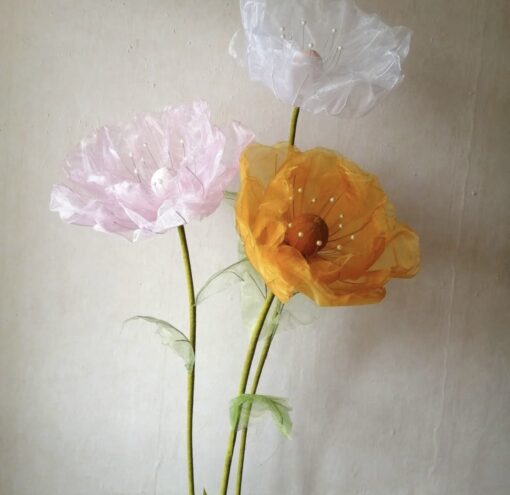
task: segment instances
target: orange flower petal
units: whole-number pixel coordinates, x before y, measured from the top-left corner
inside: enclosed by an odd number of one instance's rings
[[[236,207],[237,226],[248,257],[275,295],[284,303],[297,292],[305,294],[320,305],[351,305],[375,303],[385,296],[384,284],[394,277],[406,278],[414,276],[419,268],[419,249],[418,236],[408,227],[396,221],[393,208],[375,177],[362,171],[358,166],[330,150],[319,148],[303,152],[284,143],[275,146],[251,145],[245,151],[241,160],[241,186]],[[327,225],[327,241],[324,229],[308,228],[302,223],[318,217]],[[320,238],[308,238],[299,243],[295,239],[318,234]],[[295,218],[297,225],[304,225],[303,230],[292,226]],[[316,250],[310,248],[315,241],[318,245]],[[291,237],[285,237],[289,230]]]

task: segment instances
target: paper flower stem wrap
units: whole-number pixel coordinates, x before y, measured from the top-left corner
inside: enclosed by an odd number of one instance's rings
[[[180,243],[184,265],[188,293],[189,315],[189,338],[196,360],[196,312],[195,295],[191,264],[185,230],[183,226],[179,226],[178,229]],[[194,400],[195,376],[195,365],[188,372],[187,397],[187,425],[186,429],[187,433],[187,461],[188,483],[188,495],[195,495],[194,480],[193,438],[193,422]]]
[[[299,118],[300,108],[298,107],[294,107],[292,112],[290,128],[289,135],[289,144],[293,146],[294,146],[295,142],[297,126],[298,118]]]
[[[258,341],[260,337],[266,319],[274,299],[274,295],[268,290],[264,304],[261,310],[257,321],[253,329],[243,367],[238,391],[238,395],[245,394],[250,371]],[[224,469],[220,492],[221,495],[226,495],[228,488],[231,467],[237,435],[237,425],[233,426],[228,439],[224,465]]]
[[[386,295],[384,285],[392,278],[406,278],[414,276],[419,268],[419,249],[418,236],[408,227],[395,219],[394,209],[374,176],[363,171],[352,162],[330,150],[318,148],[303,152],[286,144],[271,146],[256,144],[247,147],[241,158],[241,186],[236,206],[237,226],[248,258],[280,301],[286,303],[295,293],[303,293],[322,306],[360,305],[378,302]]]

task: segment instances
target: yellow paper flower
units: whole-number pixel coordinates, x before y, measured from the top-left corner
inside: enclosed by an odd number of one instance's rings
[[[375,177],[362,171],[357,165],[330,150],[317,148],[304,152],[284,144],[271,147],[256,144],[248,147],[241,158],[241,185],[236,207],[237,228],[243,241],[247,257],[279,300],[286,303],[295,293],[303,293],[320,305],[327,306],[366,304],[380,301],[385,295],[384,284],[392,278],[410,278],[419,270],[419,244],[417,234],[408,227],[396,221],[393,207]]]

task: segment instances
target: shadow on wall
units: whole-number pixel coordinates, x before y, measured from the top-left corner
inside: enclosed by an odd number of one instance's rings
[[[427,156],[416,156],[416,166],[428,168],[417,181],[416,188],[399,192],[400,203],[397,211],[415,211],[422,222],[414,226],[421,236],[422,269],[415,282],[395,281],[389,284],[387,300],[369,310],[338,309],[338,314],[349,327],[336,333],[331,329],[315,333],[310,338],[319,340],[317,358],[307,375],[317,377],[317,381],[303,380],[289,392],[291,396],[315,398],[324,405],[315,409],[316,416],[305,415],[309,423],[321,423],[322,427],[313,429],[313,441],[300,446],[307,454],[292,457],[299,463],[294,472],[299,474],[300,494],[315,494],[320,480],[335,478],[335,472],[326,477],[319,470],[331,464],[331,454],[337,450],[341,459],[349,458],[349,453],[339,451],[349,447],[349,432],[339,436],[349,418],[337,412],[367,372],[379,381],[377,366],[388,362],[388,356],[408,356],[402,370],[408,384],[417,383],[416,390],[395,395],[396,400],[366,401],[380,410],[370,411],[370,415],[397,419],[402,408],[409,408],[405,401],[414,401],[417,410],[421,399],[427,403],[429,424],[424,424],[424,439],[420,447],[424,459],[438,457],[431,444],[442,421],[435,423],[436,412],[444,408],[440,390],[447,382],[447,350],[452,329],[465,332],[466,312],[457,310],[455,302],[466,295],[463,305],[476,304],[484,291],[490,291],[496,272],[488,257],[499,260],[507,258],[501,242],[494,242],[494,251],[486,253],[478,239],[483,228],[478,210],[490,201],[482,187],[470,189],[470,172],[482,170],[488,165],[472,153],[477,126],[483,125],[483,137],[501,134],[500,119],[492,119],[486,114],[481,125],[477,120],[477,105],[480,92],[479,81],[483,74],[485,31],[484,21],[490,8],[495,19],[505,13],[496,11],[503,4],[491,5],[471,1],[449,5],[445,11],[443,2],[434,2],[438,7],[431,15],[429,3],[414,8],[406,25],[416,25],[411,55],[406,64],[406,81],[399,91],[411,104],[402,106],[399,118],[411,125],[417,140],[429,144]],[[411,461],[402,459],[411,447],[403,431],[404,438],[395,438],[389,442],[400,442],[406,449],[391,461],[395,472],[388,475],[398,479]],[[429,486],[432,482],[428,465],[412,473],[408,483],[424,478]],[[488,342],[497,342],[501,329],[497,324],[483,328]],[[389,374],[389,395],[399,387],[398,363]],[[327,377],[338,377],[329,391],[316,385]],[[283,491],[289,473],[279,472],[278,484]],[[461,346],[456,355],[459,366],[465,353]],[[280,448],[280,461],[283,466],[288,452]],[[376,321],[384,322],[377,328],[373,328]],[[368,464],[376,460],[368,457]]]

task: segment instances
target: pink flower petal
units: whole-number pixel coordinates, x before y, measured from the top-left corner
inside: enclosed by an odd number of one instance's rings
[[[238,123],[231,123],[223,130],[211,124],[208,104],[199,100],[191,104],[165,108],[163,111],[139,115],[126,125],[102,127],[85,139],[67,156],[65,169],[71,186],[56,184],[52,190],[50,210],[59,213],[61,219],[69,223],[90,226],[99,231],[119,234],[134,241],[151,236],[204,217],[215,211],[223,197],[223,192],[238,171],[240,153],[253,139],[254,135]]]

